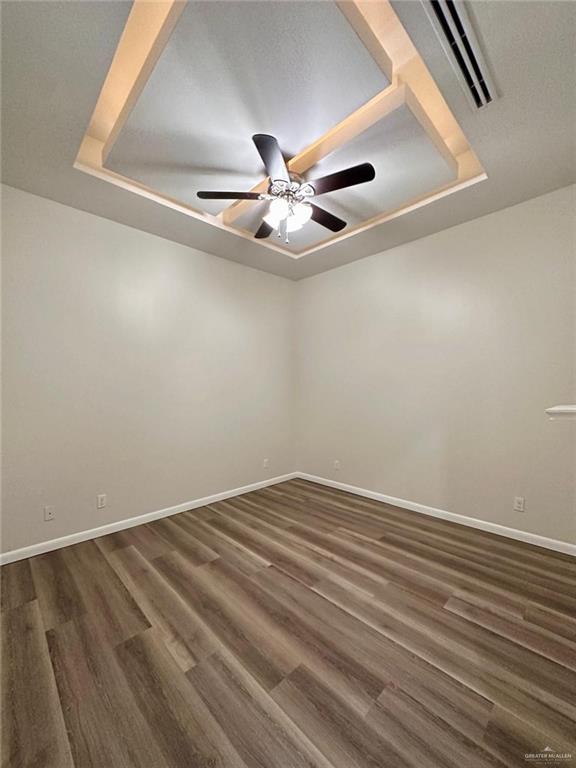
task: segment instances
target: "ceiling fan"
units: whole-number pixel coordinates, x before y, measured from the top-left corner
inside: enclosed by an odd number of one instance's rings
[[[230,199],[265,200],[270,201],[269,209],[255,235],[257,239],[267,238],[275,229],[281,238],[288,242],[288,233],[301,229],[303,225],[311,219],[335,233],[346,227],[346,222],[313,203],[313,198],[336,190],[368,182],[375,178],[375,168],[369,163],[363,163],[308,182],[299,175],[289,172],[275,136],[264,134],[255,134],[252,138],[265,166],[270,182],[267,193],[246,192],[200,191],[196,194],[203,199]]]

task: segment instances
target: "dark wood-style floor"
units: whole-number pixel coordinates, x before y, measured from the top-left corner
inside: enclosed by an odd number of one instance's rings
[[[3,763],[11,768],[214,768],[327,768],[528,766],[525,756],[547,747],[574,755],[560,764],[576,766],[576,559],[297,480],[3,567],[2,571],[3,693]]]

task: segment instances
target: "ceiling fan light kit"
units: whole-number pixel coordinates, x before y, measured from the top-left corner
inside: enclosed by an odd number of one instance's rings
[[[369,163],[363,163],[309,182],[304,181],[298,174],[290,174],[276,138],[266,134],[255,134],[252,138],[263,162],[270,181],[267,193],[207,191],[198,191],[198,197],[204,199],[226,199],[271,200],[268,212],[263,218],[263,222],[255,234],[256,239],[265,239],[276,229],[279,238],[283,238],[285,243],[289,242],[288,234],[299,230],[311,219],[332,231],[339,231],[346,227],[346,222],[310,202],[313,197],[371,181],[375,178],[375,168]]]
[[[298,201],[290,204],[287,199],[283,197],[277,197],[272,200],[267,215],[263,217],[263,221],[270,225],[273,230],[278,230],[278,236],[282,237],[281,227],[284,222],[286,226],[286,235],[291,232],[299,230],[310,220],[312,213],[312,209],[310,204]]]
[[[302,228],[305,223],[310,220],[312,213],[312,208],[306,200],[314,195],[314,188],[309,184],[300,182],[293,176],[290,182],[280,179],[272,181],[267,195],[262,195],[262,199],[271,199],[267,215],[262,220],[278,232],[278,237],[284,237],[285,242],[289,242],[287,235]]]

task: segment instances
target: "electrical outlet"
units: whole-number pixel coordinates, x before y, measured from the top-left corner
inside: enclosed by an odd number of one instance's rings
[[[525,497],[517,496],[515,497],[514,498],[514,506],[513,504],[514,511],[521,512],[525,512]]]
[[[55,517],[55,507],[52,505],[48,505],[44,506],[44,521],[50,521],[54,519]]]
[[[98,509],[102,509],[106,506],[107,502],[107,498],[106,494],[99,494],[97,497],[97,507]]]
[[[335,471],[339,471],[341,467],[340,461],[338,460],[334,460],[333,465],[333,467]]]
[[[264,469],[268,469],[270,465],[270,462],[268,458],[264,458],[263,461],[263,467]]]

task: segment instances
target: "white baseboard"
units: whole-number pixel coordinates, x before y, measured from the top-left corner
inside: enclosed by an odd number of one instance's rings
[[[329,479],[305,473],[299,472],[296,474],[299,478],[399,507],[423,514],[481,530],[566,554],[576,557],[576,544],[553,539],[536,534],[508,527],[494,523],[427,506],[419,503],[401,499]]]
[[[36,544],[0,554],[0,566],[19,560],[27,558],[122,530],[141,525],[162,518],[244,494],[289,480],[300,476],[300,473],[293,472],[220,493],[190,501],[168,508],[147,513],[134,517]]]
[[[377,492],[314,475],[297,471],[248,485],[134,517],[7,552],[0,555],[0,565],[35,556],[50,551],[157,520],[169,516],[247,493],[292,479],[299,478],[430,516],[447,520],[452,522],[528,543],[576,557],[576,544],[548,538],[543,536],[466,516]]]

